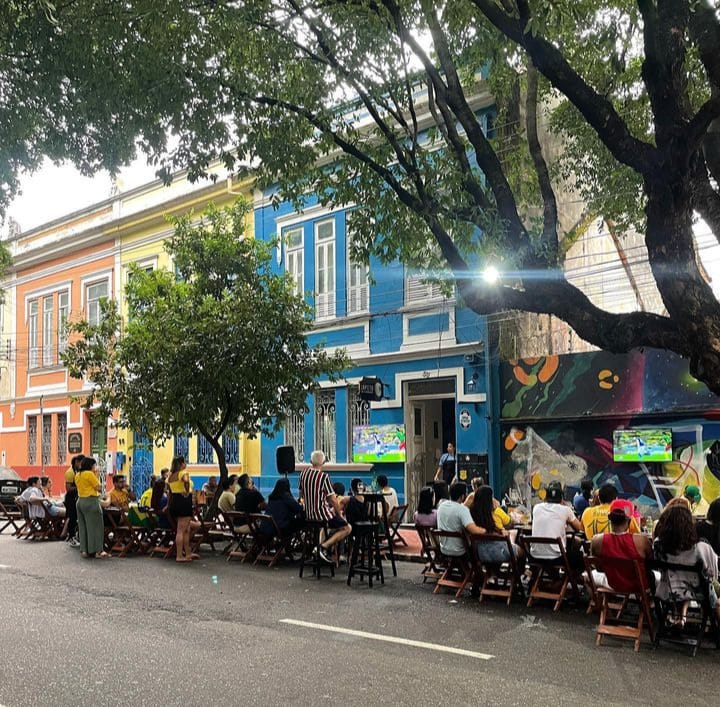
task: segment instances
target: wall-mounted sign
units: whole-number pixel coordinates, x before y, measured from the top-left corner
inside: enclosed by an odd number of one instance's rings
[[[470,428],[472,420],[470,413],[467,409],[462,409],[459,416],[459,422],[462,429],[466,429]]]
[[[82,440],[82,433],[78,432],[73,432],[68,434],[68,452],[71,454],[78,454],[82,452],[83,445]]]

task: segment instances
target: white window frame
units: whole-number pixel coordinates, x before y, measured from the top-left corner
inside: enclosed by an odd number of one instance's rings
[[[66,324],[69,318],[70,310],[70,292],[67,290],[60,290],[58,294],[57,333],[57,345],[58,355],[64,352],[67,348],[67,339]]]
[[[354,262],[351,258],[350,247],[352,239],[352,232],[350,222],[350,216],[346,220],[346,250],[347,254],[346,273],[346,305],[347,315],[363,314],[369,312],[369,270],[368,266]]]
[[[37,368],[39,363],[38,333],[39,317],[39,299],[28,300],[28,368]]]
[[[102,298],[109,299],[110,297],[110,287],[108,279],[99,279],[101,280],[90,281],[84,284],[84,294],[85,306],[84,308],[86,320],[93,325],[98,325],[100,321],[100,307],[99,303]],[[91,300],[90,297],[90,289],[104,284],[106,294]],[[94,320],[91,315],[91,305],[97,305],[97,314]]]
[[[336,312],[336,233],[335,218],[330,218],[315,222],[314,227],[315,255],[315,317],[317,321],[335,318]],[[321,236],[321,229],[330,226],[328,234]]]
[[[43,328],[42,339],[42,363],[43,367],[49,367],[55,364],[54,355],[54,345],[55,339],[53,331],[54,317],[54,297],[52,294],[43,298],[42,319]]]
[[[439,283],[430,283],[423,280],[428,276],[413,274],[407,276],[405,280],[405,306],[409,307],[431,303],[440,303],[446,299]]]
[[[294,285],[294,291],[296,295],[304,296],[304,233],[302,225],[285,228],[282,234],[285,253],[285,271],[291,275]],[[294,236],[299,233],[299,241],[289,246],[290,235]]]

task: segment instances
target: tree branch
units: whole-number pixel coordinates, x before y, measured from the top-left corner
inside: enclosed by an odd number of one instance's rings
[[[526,125],[528,144],[538,180],[543,201],[543,233],[542,240],[545,247],[544,257],[550,264],[556,264],[558,255],[558,235],[557,231],[558,217],[556,197],[551,182],[548,168],[543,155],[538,133],[537,113],[538,95],[538,72],[531,64],[528,68],[527,82],[526,115]]]
[[[653,173],[659,166],[660,160],[655,147],[634,137],[610,101],[599,94],[572,68],[560,50],[543,37],[532,34],[527,23],[502,11],[493,0],[470,0],[492,24],[507,37],[523,47],[529,54],[535,66],[550,82],[553,86],[563,93],[578,110],[617,160],[643,174]]]

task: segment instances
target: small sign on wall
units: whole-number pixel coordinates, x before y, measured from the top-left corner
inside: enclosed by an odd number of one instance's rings
[[[472,420],[470,412],[466,409],[462,409],[459,416],[459,422],[462,429],[466,430],[470,428]]]
[[[82,444],[82,433],[78,432],[68,433],[68,452],[71,454],[78,454],[82,452],[83,445]]]

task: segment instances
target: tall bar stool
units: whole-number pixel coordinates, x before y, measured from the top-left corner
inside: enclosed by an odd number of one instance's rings
[[[379,534],[380,528],[379,523],[372,521],[361,521],[353,523],[352,539],[353,538],[352,550],[349,562],[347,581],[349,587],[353,576],[360,576],[361,583],[366,575],[368,579],[368,585],[371,589],[373,585],[373,578],[377,578],[384,585],[384,576]]]
[[[313,575],[319,580],[322,575],[322,569],[325,568],[329,569],[331,578],[335,576],[335,563],[329,564],[323,561],[320,555],[320,551],[323,534],[328,537],[328,522],[324,520],[307,520],[303,533],[303,542],[302,555],[299,570],[299,575],[302,579],[305,566],[312,567]]]

